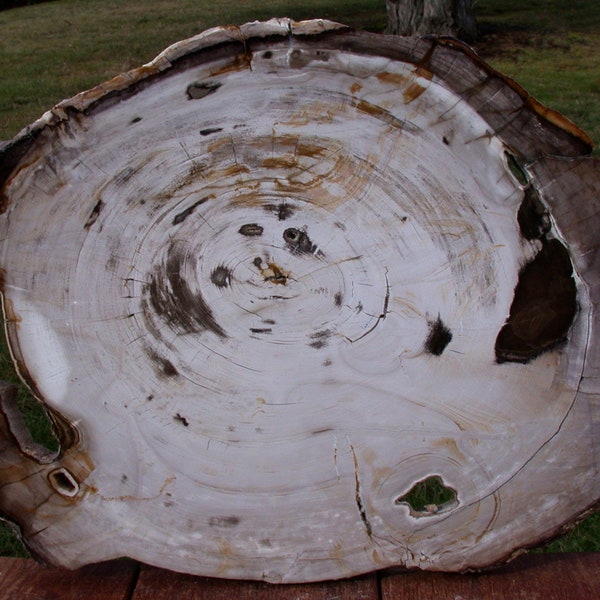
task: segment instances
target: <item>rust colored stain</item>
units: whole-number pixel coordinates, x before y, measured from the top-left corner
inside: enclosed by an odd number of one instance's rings
[[[284,155],[276,157],[271,157],[263,160],[262,165],[264,168],[273,169],[288,169],[293,167],[297,164],[297,160],[295,156],[291,155]]]
[[[282,269],[274,263],[270,262],[265,268],[259,266],[261,274],[266,282],[268,282],[279,285],[286,285],[288,279],[290,275],[289,272]]]
[[[17,329],[22,321],[22,317],[17,314],[14,310],[13,304],[11,300],[5,297],[4,298],[4,313],[5,321],[13,324]],[[3,288],[3,282],[2,285]]]
[[[361,83],[358,82],[354,82],[350,88],[350,92],[353,94],[355,94],[359,92],[362,88],[363,87]]]
[[[398,73],[382,72],[377,74],[377,78],[380,82],[385,83],[397,85],[404,85],[408,80],[408,76]]]
[[[406,86],[402,93],[404,103],[407,104],[413,101],[426,91],[426,87],[416,81],[417,77],[431,80],[434,74],[426,68],[417,66],[413,72],[409,76],[399,73],[383,72],[378,74],[377,78],[380,82],[400,86]]]
[[[330,151],[331,150],[323,146],[319,146],[308,144],[298,143],[295,149],[295,152],[297,156],[307,157],[320,159],[325,158]]]
[[[253,57],[253,53],[242,53],[234,57],[233,61],[226,65],[210,73],[212,77],[217,76],[229,73],[243,70],[247,69],[251,69],[251,65]]]
[[[396,128],[402,129],[405,125],[403,121],[399,119],[391,113],[380,106],[368,102],[363,100],[357,100],[351,104],[358,110]]]
[[[405,104],[407,104],[415,100],[425,92],[427,88],[416,81],[413,80],[403,92],[403,100]],[[432,72],[422,67],[417,67],[414,73],[414,75],[427,80],[430,81],[433,76]]]
[[[433,77],[433,72],[428,69],[421,66],[417,66],[414,72],[417,76],[421,77],[430,81]]]
[[[412,82],[403,92],[403,100],[405,104],[412,102],[425,92],[426,88],[416,82]]]

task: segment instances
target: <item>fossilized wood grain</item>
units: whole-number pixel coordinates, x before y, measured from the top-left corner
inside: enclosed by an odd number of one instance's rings
[[[486,567],[556,534],[597,502],[598,296],[598,164],[588,158],[591,140],[573,124],[540,104],[455,41],[374,36],[320,21],[296,24],[283,20],[212,30],[167,49],[154,62],[58,105],[1,150],[0,262],[7,335],[20,374],[62,423],[64,446],[60,456],[23,455],[9,390],[2,395],[6,424],[1,463],[0,509],[19,524],[32,551],[49,561],[70,567],[123,555],[179,571],[223,577],[297,581],[342,577],[392,565],[454,571]],[[416,510],[404,500],[414,485],[433,476],[456,495],[453,501]]]

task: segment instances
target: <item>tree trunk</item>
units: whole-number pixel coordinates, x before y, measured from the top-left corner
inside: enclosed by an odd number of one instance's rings
[[[431,34],[453,36],[472,43],[476,37],[476,24],[474,8],[474,0],[386,0],[388,19],[387,33],[406,36]]]
[[[199,575],[283,582],[334,579],[392,566],[454,571],[482,568],[502,561],[562,530],[600,499],[600,319],[599,176],[587,136],[565,118],[541,105],[455,40],[373,35],[328,22],[283,20],[214,29],[174,45],[149,64],[60,103],[0,150],[0,281],[5,328],[16,367],[60,425],[61,452],[48,452],[31,441],[22,424],[12,389],[0,386],[0,514],[18,523],[31,550],[46,561],[69,567],[120,556]]]

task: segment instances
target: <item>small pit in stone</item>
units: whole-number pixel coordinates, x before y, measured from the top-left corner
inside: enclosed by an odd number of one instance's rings
[[[190,84],[186,89],[186,94],[190,100],[194,100],[203,98],[215,92],[223,85],[219,82],[208,82],[195,82]]]
[[[294,254],[305,254],[318,256],[322,256],[322,254],[318,249],[317,245],[313,243],[305,231],[295,228],[287,228],[283,233],[283,238],[286,243],[287,248]]]
[[[176,413],[173,418],[175,421],[181,424],[185,427],[189,427],[189,421],[183,416],[180,413]]]
[[[210,277],[212,283],[216,286],[220,288],[225,288],[229,286],[231,282],[231,277],[232,273],[226,266],[220,265],[213,270]]]
[[[249,223],[241,226],[238,232],[242,235],[249,237],[258,237],[263,234],[264,228],[256,223]]]

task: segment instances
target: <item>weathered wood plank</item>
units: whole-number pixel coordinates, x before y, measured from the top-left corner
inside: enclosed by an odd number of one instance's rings
[[[507,566],[489,573],[468,575],[414,572],[384,576],[381,582],[382,600],[393,600],[401,598],[405,600],[454,600],[458,598],[462,600],[503,600],[507,598],[534,600],[563,600],[570,598],[581,600],[592,600],[600,597],[600,553],[573,553],[571,554],[533,554],[520,557]]]
[[[89,566],[74,571],[44,566],[31,560],[7,557],[0,557],[0,600],[78,600],[82,598],[89,600],[99,599],[106,600],[129,600],[139,568],[137,563],[126,560],[112,561]]]
[[[132,600],[170,600],[175,597],[179,600],[298,600],[378,600],[379,596],[377,578],[376,574],[359,578],[328,582],[279,586],[261,582],[253,582],[206,578],[171,572],[155,568],[143,567]]]

